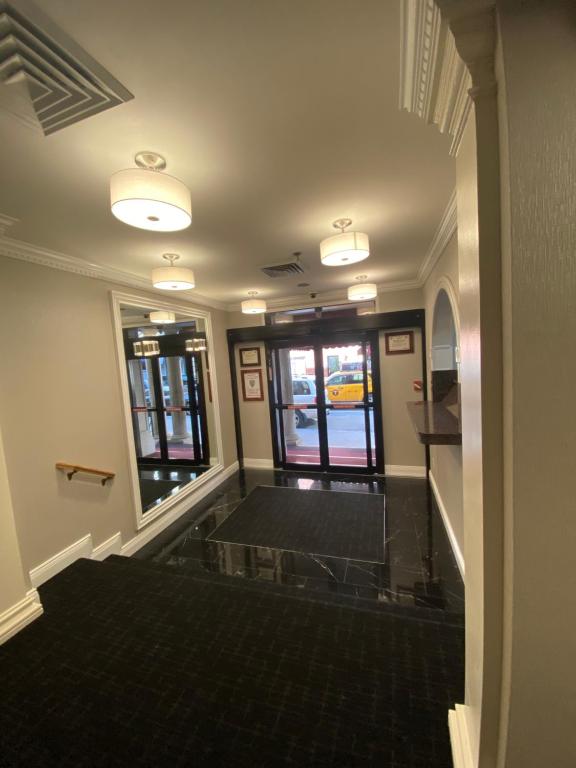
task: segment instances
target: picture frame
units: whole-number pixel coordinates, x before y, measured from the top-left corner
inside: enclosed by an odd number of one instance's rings
[[[260,347],[252,347],[248,348],[239,348],[240,359],[240,363],[241,367],[257,367],[261,365]]]
[[[241,370],[242,392],[244,401],[260,401],[264,400],[264,394],[262,372],[261,368],[256,370]]]
[[[407,331],[387,332],[385,334],[385,349],[386,355],[411,354],[414,352],[414,330],[408,330]]]

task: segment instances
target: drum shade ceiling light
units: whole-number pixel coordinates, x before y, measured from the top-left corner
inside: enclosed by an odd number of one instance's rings
[[[324,266],[344,266],[361,261],[369,256],[369,240],[368,235],[359,232],[345,231],[352,223],[351,219],[343,218],[333,222],[333,227],[341,230],[339,234],[324,239],[320,244],[321,261]]]
[[[160,352],[159,342],[154,340],[145,340],[132,343],[135,357],[151,357],[159,354]]]
[[[242,313],[247,314],[258,314],[266,312],[267,306],[265,300],[252,298],[251,299],[245,300],[241,302],[241,307]],[[247,294],[252,297],[258,295],[258,291],[251,291]]]
[[[134,157],[137,168],[122,170],[112,175],[110,182],[111,211],[115,217],[127,224],[142,229],[157,231],[179,231],[191,225],[191,198],[189,189],[178,179],[162,172],[166,166],[164,158],[154,152],[141,152]]]
[[[207,343],[205,338],[199,337],[194,338],[185,340],[185,347],[186,351],[192,353],[196,352],[207,351]]]
[[[375,298],[377,295],[377,285],[373,283],[367,283],[363,282],[367,277],[366,275],[362,275],[355,278],[360,283],[349,287],[347,293],[349,301],[366,301]]]
[[[150,322],[160,324],[170,324],[176,322],[176,316],[174,312],[168,311],[151,311],[149,316]]]
[[[169,262],[170,266],[154,268],[152,271],[152,278],[153,286],[157,289],[178,291],[191,289],[195,287],[195,280],[193,271],[188,268],[175,266],[175,262],[181,257],[177,254],[172,254],[166,253],[161,257]]]

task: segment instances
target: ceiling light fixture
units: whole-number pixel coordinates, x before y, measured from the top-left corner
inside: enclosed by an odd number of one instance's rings
[[[358,232],[347,232],[346,229],[352,224],[352,220],[347,218],[342,218],[333,222],[333,227],[341,230],[339,234],[324,239],[320,244],[321,261],[324,266],[343,266],[361,261],[369,256],[369,240],[368,235]]]
[[[205,338],[199,337],[194,338],[185,340],[185,346],[186,352],[190,352],[190,353],[206,351],[207,349],[207,343]]]
[[[267,308],[265,300],[252,298],[251,299],[245,300],[241,302],[241,309],[243,314],[256,314],[265,313]],[[253,297],[258,295],[258,291],[249,291],[247,295]]]
[[[170,324],[176,322],[176,316],[174,312],[168,311],[151,311],[149,315],[150,322],[160,324]]]
[[[141,341],[135,342],[133,344],[134,355],[137,357],[151,357],[159,354],[160,352],[159,342],[155,340],[145,340]]]
[[[193,289],[195,285],[194,273],[191,269],[183,267],[176,267],[174,263],[181,257],[177,254],[173,254],[167,253],[162,255],[162,258],[169,262],[170,266],[166,267],[157,267],[152,270],[152,282],[154,287],[163,290],[173,290],[175,291]]]
[[[360,275],[355,278],[359,283],[348,288],[347,295],[349,301],[366,301],[375,298],[377,295],[377,285],[373,283],[364,283],[368,275]]]
[[[152,152],[140,152],[134,157],[137,168],[122,170],[112,175],[110,182],[111,211],[115,217],[127,224],[142,229],[160,231],[179,231],[191,225],[191,198],[189,189],[178,179],[162,172],[166,167],[166,160],[161,156]]]

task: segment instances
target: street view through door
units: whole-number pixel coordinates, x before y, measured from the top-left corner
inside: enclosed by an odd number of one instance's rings
[[[363,339],[345,339],[325,338],[305,344],[288,341],[271,344],[269,350],[270,360],[270,398],[275,447],[275,464],[286,468],[303,467],[324,471],[348,471],[381,472],[383,464],[379,390],[378,367],[375,362],[378,352],[377,340],[367,334]]]

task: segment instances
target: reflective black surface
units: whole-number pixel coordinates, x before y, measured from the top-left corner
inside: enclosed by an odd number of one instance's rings
[[[175,466],[163,466],[139,465],[138,470],[143,511],[149,511],[171,496],[180,492],[182,488],[211,468],[207,466],[196,466],[192,468]]]
[[[247,470],[232,477],[206,499],[136,554],[138,558],[151,560],[191,572],[213,572],[241,578],[261,580],[317,591],[362,597],[390,604],[445,610],[451,613],[464,613],[463,584],[444,527],[427,482],[423,480],[397,478],[377,479],[373,477],[328,475],[267,470]],[[279,549],[206,541],[215,530],[257,485],[287,486],[307,490],[383,494],[385,503],[384,563],[377,563],[318,555],[311,552],[290,552]]]

